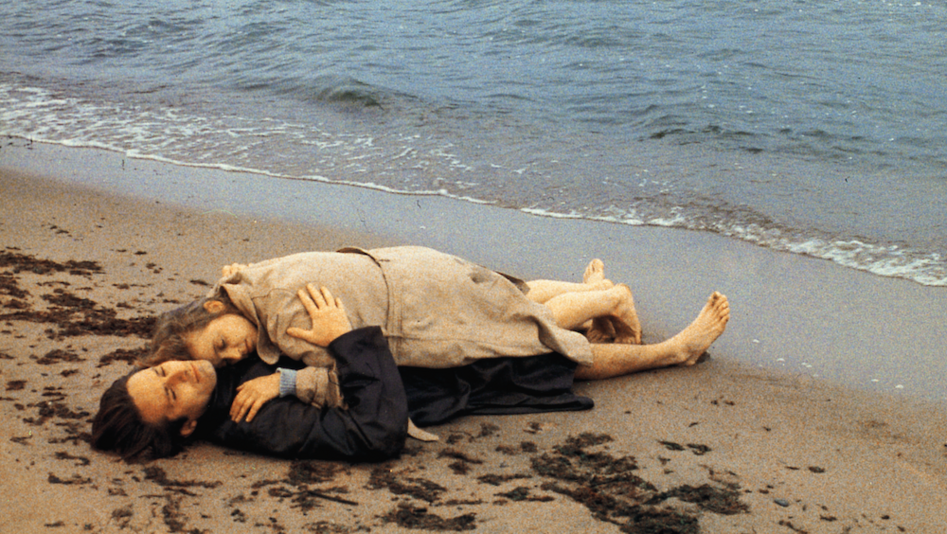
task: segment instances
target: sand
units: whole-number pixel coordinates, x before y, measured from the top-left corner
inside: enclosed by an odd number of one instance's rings
[[[943,319],[898,320],[914,345],[875,339],[885,308],[838,326],[849,330],[838,338],[797,321],[790,328],[764,304],[772,293],[792,298],[770,283],[743,289],[740,282],[768,272],[805,283],[815,275],[840,302],[871,290],[900,297],[889,306],[910,308],[919,301],[938,314],[942,292],[776,255],[749,262],[741,249],[728,244],[718,256],[673,254],[708,237],[679,233],[673,244],[637,231],[636,267],[614,249],[616,237],[594,225],[514,215],[518,230],[499,235],[489,225],[509,223],[507,211],[434,199],[384,196],[352,209],[346,189],[322,184],[287,184],[310,199],[321,226],[285,210],[265,206],[243,211],[219,202],[246,197],[245,191],[213,195],[219,175],[130,161],[121,172],[180,172],[207,188],[191,200],[118,189],[83,166],[49,157],[48,151],[28,165],[5,150],[0,161],[0,422],[5,430],[0,445],[0,532],[319,532],[467,530],[478,532],[943,532],[947,519],[947,409],[938,401],[941,376],[927,377],[924,388],[876,369],[890,386],[886,391],[813,376],[803,366],[781,371],[778,360],[819,362],[816,338],[827,355],[839,351],[840,339],[876,345],[882,357],[902,349],[904,358],[938,363],[944,352],[933,345]],[[404,243],[432,245],[524,277],[578,277],[590,254],[603,257],[613,279],[632,282],[644,321],[646,340],[654,341],[683,326],[713,288],[730,294],[735,319],[706,362],[692,368],[660,370],[576,387],[597,402],[591,412],[463,419],[432,429],[443,438],[438,444],[411,443],[402,458],[379,465],[275,460],[200,443],[175,458],[129,465],[89,448],[90,421],[102,389],[130,369],[128,360],[144,347],[151,316],[204,294],[222,264],[353,244],[369,247]],[[833,311],[797,303],[794,312],[822,323]],[[839,377],[853,375],[858,385],[868,374],[829,358]],[[70,163],[79,179],[61,170]],[[752,351],[769,365],[753,364]]]

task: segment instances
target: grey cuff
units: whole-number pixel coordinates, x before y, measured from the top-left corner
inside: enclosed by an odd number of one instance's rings
[[[280,382],[279,397],[296,396],[296,370],[279,368],[280,376]]]

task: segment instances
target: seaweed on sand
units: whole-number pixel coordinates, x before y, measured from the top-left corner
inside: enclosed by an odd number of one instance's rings
[[[672,498],[695,504],[701,509],[720,514],[732,514],[746,512],[749,508],[739,500],[738,485],[732,484],[720,488],[705,484],[699,487],[683,486],[659,493],[655,486],[634,474],[638,467],[634,456],[616,457],[606,452],[589,450],[590,448],[610,442],[613,438],[603,434],[583,433],[578,436],[568,438],[564,444],[554,447],[553,452],[544,452],[531,458],[532,471],[548,480],[541,485],[542,489],[564,495],[586,506],[597,519],[619,525],[622,531],[634,534],[694,534],[699,532],[699,512],[675,508],[667,501]]]
[[[445,518],[429,512],[425,507],[401,503],[381,518],[386,522],[394,523],[403,528],[443,531],[459,531],[472,530],[476,528],[476,515],[471,513],[463,514],[453,518]]]

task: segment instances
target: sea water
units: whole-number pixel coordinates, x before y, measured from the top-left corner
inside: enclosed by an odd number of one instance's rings
[[[947,8],[942,2],[763,0],[759,1],[491,0],[334,1],[330,0],[32,0],[0,5],[0,135],[69,146],[106,148],[132,157],[251,172],[270,177],[343,183],[408,194],[440,195],[543,215],[704,230],[774,249],[828,259],[848,267],[934,286],[947,286]]]

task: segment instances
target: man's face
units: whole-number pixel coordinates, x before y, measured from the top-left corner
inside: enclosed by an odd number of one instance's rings
[[[212,364],[203,360],[193,361],[169,361],[133,374],[127,381],[128,392],[139,411],[144,422],[154,424],[185,418],[189,421],[181,433],[187,435],[193,431],[196,421],[206,409],[217,381],[216,373]]]

